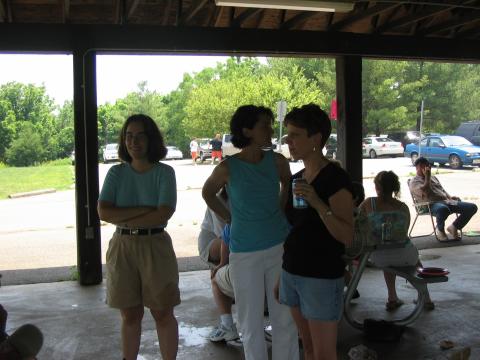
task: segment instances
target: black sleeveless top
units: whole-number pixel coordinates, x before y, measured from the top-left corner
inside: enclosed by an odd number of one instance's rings
[[[292,202],[292,188],[290,184],[289,198],[286,209],[287,218],[292,227],[284,245],[283,269],[292,274],[309,277],[335,279],[343,276],[345,265],[342,256],[345,251],[344,244],[336,240],[327,229],[317,212],[311,207],[304,209],[294,209]],[[352,185],[349,175],[339,166],[329,162],[318,174],[311,184],[315,189],[319,197],[328,205],[330,197],[342,189],[352,192]],[[293,175],[292,179],[301,178],[304,170]]]

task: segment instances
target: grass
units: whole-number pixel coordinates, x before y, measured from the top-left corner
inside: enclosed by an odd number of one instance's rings
[[[69,159],[61,159],[35,166],[29,167],[14,167],[0,166],[0,199],[6,199],[11,194],[50,188],[58,190],[64,190],[69,189],[74,182],[74,169]]]

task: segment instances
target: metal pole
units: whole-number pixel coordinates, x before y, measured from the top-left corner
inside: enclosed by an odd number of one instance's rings
[[[421,155],[421,148],[422,132],[423,120],[424,104],[424,100],[422,100],[421,103],[421,110],[420,127],[420,131],[419,148],[419,158]]]

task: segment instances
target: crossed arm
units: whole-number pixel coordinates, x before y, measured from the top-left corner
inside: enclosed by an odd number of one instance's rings
[[[142,206],[138,207],[117,207],[114,203],[100,200],[97,207],[98,213],[101,220],[123,227],[130,228],[138,227],[142,228],[146,228],[162,224],[166,224],[173,214],[175,210],[169,206],[161,205],[157,207]]]

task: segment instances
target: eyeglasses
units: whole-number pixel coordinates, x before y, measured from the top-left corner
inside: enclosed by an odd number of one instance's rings
[[[146,134],[145,133],[141,133],[135,134],[135,135],[131,133],[127,133],[125,137],[125,140],[128,142],[136,141],[141,142],[145,142],[148,138]]]

